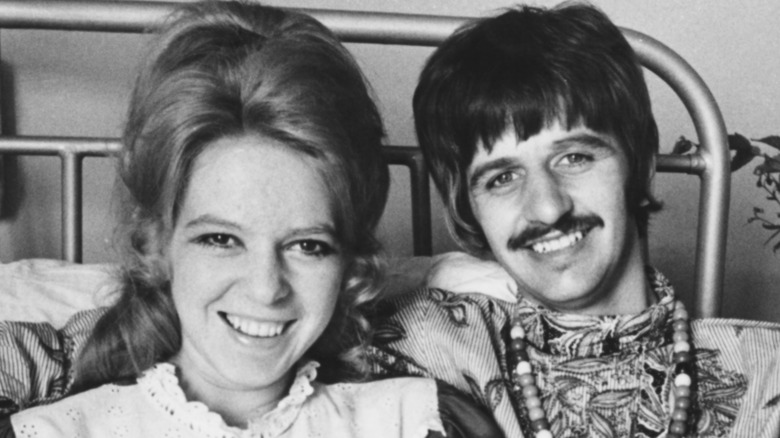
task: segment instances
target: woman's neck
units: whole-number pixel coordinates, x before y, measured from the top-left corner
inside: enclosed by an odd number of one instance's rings
[[[183,391],[188,401],[197,401],[203,403],[212,411],[220,415],[228,426],[242,428],[247,428],[250,418],[257,417],[273,410],[289,390],[294,374],[291,370],[289,376],[278,383],[268,387],[258,388],[237,388],[227,387],[209,378],[208,374],[203,374],[191,369],[177,366],[177,375]]]

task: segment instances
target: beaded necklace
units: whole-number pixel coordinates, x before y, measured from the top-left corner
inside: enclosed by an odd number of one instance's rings
[[[673,353],[672,357],[674,381],[670,405],[671,417],[666,438],[681,438],[688,433],[688,421],[691,416],[689,411],[691,407],[691,392],[693,369],[693,356],[691,352],[688,314],[682,302],[676,300],[672,318],[673,338]],[[514,380],[520,387],[524,400],[531,426],[536,438],[553,438],[549,423],[544,410],[527,350],[526,334],[518,318],[513,318],[510,335],[511,339],[510,350],[517,356],[517,364],[513,372]]]

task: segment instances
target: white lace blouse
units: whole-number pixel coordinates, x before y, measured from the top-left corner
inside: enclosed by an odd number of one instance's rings
[[[437,391],[434,380],[418,378],[397,378],[368,383],[323,385],[315,381],[317,362],[310,362],[299,368],[289,393],[273,410],[250,420],[247,430],[228,426],[218,414],[210,411],[203,403],[187,400],[179,384],[173,364],[161,363],[147,371],[135,384],[124,386],[109,384],[62,400],[54,404],[25,410],[11,417],[14,431],[19,438],[74,437],[219,437],[265,438],[278,437],[426,437],[429,431],[444,432],[438,409]]]

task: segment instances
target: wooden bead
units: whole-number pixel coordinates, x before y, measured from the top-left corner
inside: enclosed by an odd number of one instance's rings
[[[517,364],[515,368],[515,372],[520,376],[533,373],[532,372],[532,368],[530,363],[526,361],[522,361]]]
[[[685,320],[676,320],[675,322],[674,320],[672,327],[674,332],[688,332],[689,326],[687,321]]]
[[[679,386],[681,387],[677,387],[673,390],[675,391],[675,396],[678,398],[690,398],[691,392],[690,386]]]
[[[676,342],[686,342],[689,340],[689,336],[687,332],[674,332],[673,335],[673,341]]]
[[[525,333],[524,329],[520,326],[518,325],[514,325],[511,330],[510,333],[510,337],[513,339],[524,339],[525,337]]]
[[[525,340],[521,338],[516,338],[518,339],[513,339],[511,342],[511,349],[516,352],[522,351],[526,349],[526,344]]]
[[[686,422],[688,418],[688,416],[687,411],[684,409],[675,409],[672,414],[672,420],[677,421]]]
[[[518,376],[518,382],[524,387],[532,385],[535,385],[535,380],[533,375],[529,374],[524,374],[526,375],[522,375]]]
[[[691,405],[691,401],[689,397],[679,397],[675,399],[675,403],[674,408],[677,409],[682,409],[687,410]]]
[[[690,344],[687,342],[675,342],[674,345],[673,349],[675,353],[682,352],[689,352],[690,350]]]
[[[687,320],[689,315],[688,314],[687,310],[683,307],[678,307],[680,308],[676,308],[673,314],[673,319],[676,320]]]
[[[549,429],[549,424],[546,418],[544,418],[539,420],[533,421],[531,423],[531,427],[532,431],[537,432],[544,430]]]
[[[538,388],[534,385],[529,385],[531,386],[526,386],[522,387],[523,398],[527,399],[533,397],[537,397],[538,395]]]
[[[535,437],[538,438],[554,438],[552,434],[549,430],[542,430],[537,432],[536,431]]]
[[[532,409],[528,409],[528,412],[529,418],[532,422],[538,420],[542,419],[546,417],[546,415],[543,409],[539,408],[530,408]]]
[[[692,362],[693,358],[693,355],[688,351],[681,351],[683,352],[678,352],[674,353],[672,359],[673,363],[677,364],[684,363],[688,363]]]
[[[529,410],[533,408],[538,408],[542,407],[542,403],[540,398],[536,397],[529,397],[524,400],[526,401],[525,402],[526,406]]]
[[[518,350],[515,352],[518,361],[530,361],[526,348],[522,350]]]
[[[672,421],[669,427],[669,432],[675,434],[684,435],[687,431],[687,427],[686,423],[679,421]]]
[[[676,376],[674,382],[676,387],[690,387],[691,383],[692,383],[691,379],[689,375],[683,373]]]

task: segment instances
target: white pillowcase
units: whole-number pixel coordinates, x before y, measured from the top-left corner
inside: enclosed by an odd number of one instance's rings
[[[497,262],[493,261],[480,259],[463,252],[449,252],[432,257],[433,260],[429,267],[425,282],[428,287],[438,288],[458,293],[478,293],[487,295],[497,299],[512,302],[517,301],[518,286],[512,278]]]
[[[79,264],[49,259],[28,259],[0,265],[0,320],[38,322],[48,322],[57,328],[62,327],[70,316],[79,311],[109,304],[118,284],[112,273],[113,265],[103,264]]]
[[[78,311],[111,304],[119,284],[113,274],[114,264],[79,264],[50,259],[28,259],[0,265],[0,320],[36,322],[49,322],[56,328],[62,327],[72,315]],[[413,257],[392,259],[388,263],[388,285],[384,293],[389,296],[402,294],[425,286],[439,288],[459,293],[480,293],[507,301],[516,301],[517,285],[496,262],[479,259],[462,252],[449,252],[430,257]]]

